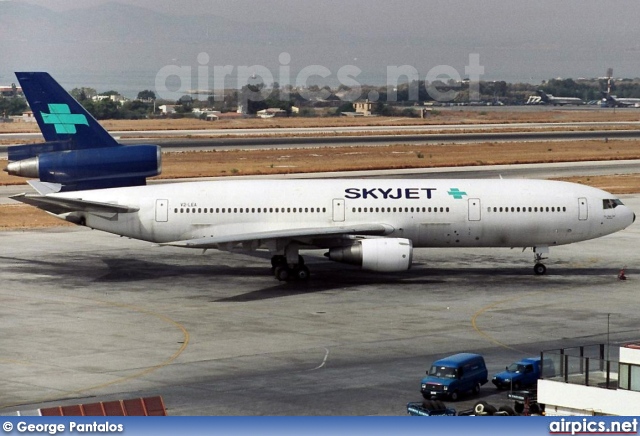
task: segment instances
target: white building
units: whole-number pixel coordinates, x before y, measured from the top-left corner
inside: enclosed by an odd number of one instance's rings
[[[217,111],[210,109],[193,108],[192,114],[199,118],[203,118],[207,121],[216,121],[219,119],[220,111]]]
[[[594,354],[594,346],[542,352],[543,360],[552,359],[555,367],[555,376],[548,378],[543,373],[543,379],[538,381],[538,402],[545,405],[545,412],[547,416],[598,415],[636,416],[640,415],[640,342],[619,347],[618,361],[604,355],[605,346],[600,344]]]
[[[257,116],[261,118],[285,117],[286,117],[288,113],[284,110],[279,108],[266,108],[268,109],[264,109],[257,112]]]
[[[161,105],[157,108],[161,111],[162,114],[167,115],[174,114],[176,113],[175,106],[177,105]]]

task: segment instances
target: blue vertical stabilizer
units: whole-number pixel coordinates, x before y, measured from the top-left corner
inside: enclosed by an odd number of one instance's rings
[[[55,190],[70,191],[146,185],[146,178],[161,174],[161,148],[156,145],[139,145],[127,146],[120,144],[66,91],[46,72],[17,72],[17,77],[46,142],[38,144],[27,144],[8,147],[8,164],[5,170],[11,175],[31,178],[35,178],[40,182],[35,186],[44,187],[43,191]]]
[[[46,72],[17,72],[16,75],[18,79],[44,137],[46,142],[57,141],[73,141],[73,149],[100,148],[120,145],[66,90],[65,90]]]

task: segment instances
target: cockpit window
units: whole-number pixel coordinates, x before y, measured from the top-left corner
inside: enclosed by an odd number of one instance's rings
[[[618,199],[604,199],[603,202],[603,209],[614,209],[615,207],[623,205],[623,203]]]

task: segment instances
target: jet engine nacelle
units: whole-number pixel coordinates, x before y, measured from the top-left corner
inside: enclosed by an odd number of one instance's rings
[[[33,157],[9,163],[6,170],[10,174],[24,177],[37,178],[44,182],[56,183],[67,186],[72,186],[76,189],[91,189],[124,185],[145,184],[145,179],[160,174],[161,170],[161,148],[156,145],[137,145],[135,146],[122,146],[58,151],[39,154]]]
[[[410,240],[401,238],[378,238],[374,239],[362,239],[347,247],[341,247],[331,248],[328,254],[329,259],[339,262],[362,266],[362,269],[381,272],[398,272],[407,270],[411,267],[412,259],[412,243]]]

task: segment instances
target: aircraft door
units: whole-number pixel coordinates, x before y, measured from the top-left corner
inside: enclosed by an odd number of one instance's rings
[[[480,199],[476,198],[469,198],[468,201],[468,217],[469,221],[480,221],[481,217],[481,206]]]
[[[588,207],[587,198],[582,197],[578,199],[579,203],[579,214],[578,219],[581,220],[587,220],[588,218]]]
[[[336,222],[344,222],[345,220],[345,203],[344,199],[333,199],[333,221]]]
[[[168,199],[156,199],[155,222],[168,222]]]

